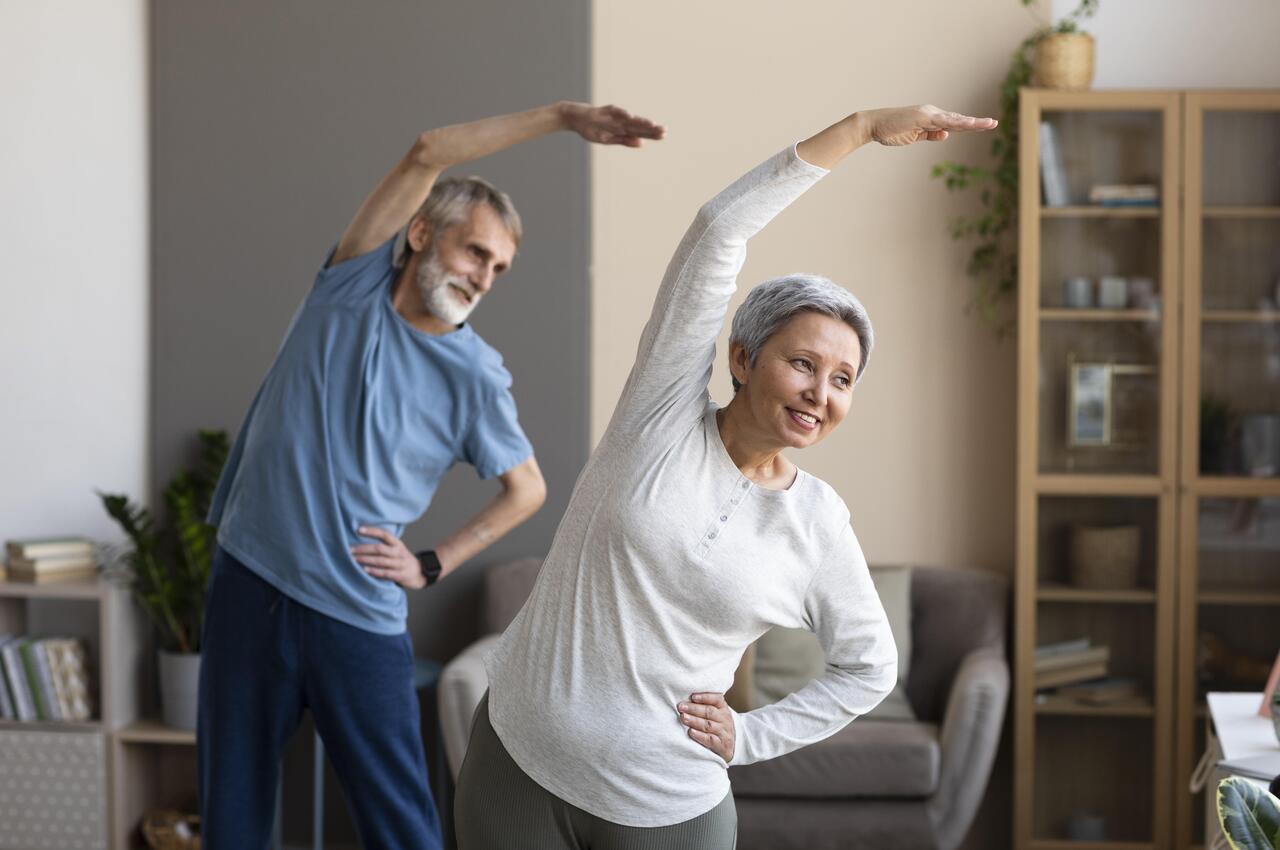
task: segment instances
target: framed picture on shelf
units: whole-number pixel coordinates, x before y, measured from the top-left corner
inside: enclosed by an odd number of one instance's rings
[[[1156,375],[1156,367],[1139,364],[1121,364],[1105,362],[1077,362],[1069,357],[1068,445],[1073,448],[1100,448],[1131,449],[1142,444],[1154,430],[1157,397],[1154,384],[1149,379]]]
[[[1079,363],[1071,362],[1070,369],[1068,415],[1069,445],[1077,447],[1086,446],[1106,446],[1111,444],[1112,410],[1112,365],[1105,363]]]

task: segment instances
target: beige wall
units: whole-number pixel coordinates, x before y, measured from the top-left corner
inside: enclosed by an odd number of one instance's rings
[[[666,261],[698,206],[742,172],[775,151],[858,108],[925,102],[991,115],[1010,50],[1037,21],[1015,1],[778,4],[717,0],[696,3],[652,0],[644,4],[599,2],[594,7],[594,95],[659,119],[669,126],[668,140],[641,151],[595,149],[593,188],[592,435],[598,441],[626,376]],[[950,196],[928,171],[941,158],[980,158],[989,140],[971,137],[942,144],[860,150],[752,242],[742,287],[794,270],[826,274],[865,301],[879,341],[846,423],[820,446],[792,456],[800,465],[831,483],[849,503],[855,528],[870,560],[1011,569],[1014,528],[1015,347],[964,310],[972,288],[962,269],[967,252],[949,239],[946,223],[973,201]],[[731,394],[723,361],[711,386],[722,405]]]

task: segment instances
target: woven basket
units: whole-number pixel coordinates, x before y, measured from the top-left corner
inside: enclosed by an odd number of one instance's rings
[[[152,850],[200,850],[199,817],[169,810],[160,810],[147,813],[143,819],[141,830],[147,845]]]
[[[1093,80],[1095,43],[1093,37],[1084,33],[1064,33],[1046,36],[1037,47],[1035,73],[1038,85],[1043,88],[1069,90],[1084,90],[1089,88]]]
[[[1074,526],[1071,531],[1070,564],[1072,584],[1080,588],[1102,590],[1121,590],[1137,586],[1141,534],[1138,526],[1104,527]]]

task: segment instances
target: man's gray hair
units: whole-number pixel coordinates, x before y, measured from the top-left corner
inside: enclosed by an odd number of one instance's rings
[[[517,244],[522,240],[522,222],[510,197],[482,178],[471,176],[463,178],[445,178],[437,181],[426,199],[413,216],[422,218],[432,226],[433,238],[449,228],[463,222],[474,204],[487,204],[494,210]],[[399,234],[395,250],[395,265],[401,265],[405,257],[408,225]]]
[[[749,364],[754,365],[758,354],[768,339],[793,317],[801,312],[816,312],[843,321],[855,331],[860,345],[861,355],[854,380],[855,385],[861,377],[869,361],[874,342],[873,328],[865,308],[854,295],[825,277],[805,274],[793,274],[763,282],[752,289],[733,317],[729,343],[740,343],[746,351]],[[732,379],[735,393],[740,387],[739,381]]]

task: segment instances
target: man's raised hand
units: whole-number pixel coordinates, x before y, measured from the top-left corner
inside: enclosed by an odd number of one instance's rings
[[[665,136],[665,127],[645,118],[633,115],[626,110],[612,105],[600,106],[578,103],[565,103],[562,108],[566,127],[588,141],[600,144],[639,147],[644,139],[659,140]]]

